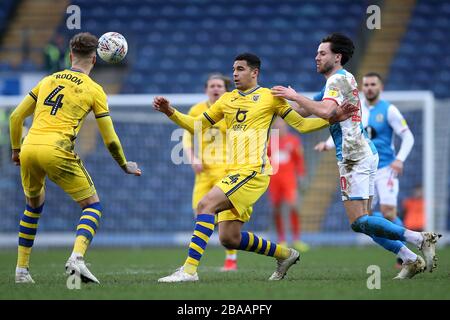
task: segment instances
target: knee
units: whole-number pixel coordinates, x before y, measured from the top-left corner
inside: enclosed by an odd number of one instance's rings
[[[367,228],[368,218],[367,214],[356,219],[351,225],[352,230],[356,232],[358,232],[365,233]]]
[[[228,234],[219,234],[219,239],[221,243],[225,248],[230,249],[235,249],[239,248],[240,240],[241,239],[236,236]]]
[[[392,209],[389,209],[385,210],[382,212],[384,217],[385,218],[391,221],[394,221],[396,217],[396,211],[393,207]]]
[[[199,214],[208,212],[209,206],[210,208],[210,203],[208,199],[205,197],[200,200],[197,206],[197,214]]]

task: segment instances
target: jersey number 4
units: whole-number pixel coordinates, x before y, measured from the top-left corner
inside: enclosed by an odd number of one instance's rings
[[[55,116],[58,110],[58,109],[62,107],[63,106],[62,99],[64,98],[64,94],[61,94],[57,95],[63,88],[64,90],[64,86],[60,85],[52,91],[46,98],[44,102],[44,105],[51,106],[52,108],[50,114]],[[56,99],[54,101],[53,99],[56,95]]]

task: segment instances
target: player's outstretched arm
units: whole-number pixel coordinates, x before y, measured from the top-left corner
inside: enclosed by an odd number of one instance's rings
[[[301,133],[307,133],[319,130],[327,127],[331,124],[328,121],[321,118],[304,118],[295,111],[291,110],[283,119],[293,128]]]
[[[202,114],[196,117],[194,117],[181,113],[171,106],[169,101],[164,97],[158,96],[154,98],[153,105],[154,109],[165,114],[174,122],[179,126],[187,130],[192,134],[194,134],[194,132],[197,128],[201,130],[209,127],[214,124]]]
[[[325,128],[332,124],[343,121],[351,117],[353,113],[360,109],[356,106],[355,106],[348,102],[344,102],[344,103],[338,106],[332,113],[328,121],[321,118],[304,118],[295,111],[288,112],[284,119],[288,124],[298,131],[302,133],[306,133],[311,132]]]
[[[304,111],[305,113],[309,113],[317,116],[324,119],[328,119],[332,117],[333,113],[336,109],[336,102],[329,100],[319,101],[314,101],[298,93],[292,88],[290,86],[287,88],[283,86],[276,86],[271,89],[273,95],[278,97],[282,97],[288,100],[296,102]]]
[[[138,165],[134,162],[127,161],[124,154],[120,141],[116,133],[111,119],[108,115],[104,117],[98,118],[96,119],[98,127],[105,145],[112,156],[122,169],[128,174],[133,174],[137,176],[140,176],[142,172],[138,167]]]
[[[20,153],[22,135],[23,121],[29,116],[33,114],[36,106],[36,102],[35,98],[30,95],[27,95],[16,108],[12,113],[9,120],[10,130],[10,137],[12,152],[12,160],[16,165],[20,165],[19,153]]]

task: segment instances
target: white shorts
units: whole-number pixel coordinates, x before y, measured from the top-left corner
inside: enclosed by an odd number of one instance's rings
[[[365,200],[374,195],[375,187],[374,188],[376,174],[378,163],[378,154],[374,154],[356,162],[338,162],[338,166],[340,175],[340,184],[342,195],[342,201],[351,200]]]
[[[378,170],[375,179],[375,195],[373,201],[373,208],[378,202],[382,205],[388,205],[396,207],[397,205],[397,199],[399,191],[399,183],[397,175],[389,165]]]

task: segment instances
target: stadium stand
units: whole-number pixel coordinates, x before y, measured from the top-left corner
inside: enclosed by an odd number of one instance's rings
[[[417,2],[414,12],[397,54],[391,66],[386,87],[387,90],[430,90],[434,92],[437,98],[446,98],[450,97],[450,56],[441,54],[448,51],[448,31],[450,28],[450,21],[448,18],[450,14],[450,1],[426,0],[422,0]],[[420,48],[420,56],[417,55],[418,48]],[[414,72],[414,77],[410,77],[411,72]]]
[[[261,84],[269,87],[275,84],[289,84],[303,91],[317,91],[323,86],[323,79],[315,70],[314,59],[317,41],[331,31],[341,31],[357,39],[367,5],[365,1],[342,0],[328,1],[324,0],[295,2],[287,0],[240,1],[232,5],[225,0],[211,2],[174,0],[77,0],[71,2],[80,6],[83,14],[82,30],[99,35],[112,30],[119,31],[127,38],[130,50],[125,62],[128,69],[120,93],[203,93],[203,82],[209,72],[220,71],[229,75],[234,56],[241,51],[253,51],[263,59]],[[116,127],[128,158],[141,164],[145,176],[138,180],[125,178],[104,147],[98,134],[94,151],[83,156],[83,160],[94,181],[105,208],[105,218],[101,224],[101,232],[136,232],[183,231],[192,229],[191,194],[194,176],[189,165],[175,166],[169,157],[175,142],[166,142],[175,126],[161,123],[146,124],[118,122]],[[450,97],[450,57],[436,56],[441,51],[434,45],[438,41],[445,42],[450,21],[443,17],[450,14],[450,2],[419,0],[409,27],[391,67],[386,90],[431,89],[440,97]],[[78,207],[58,188],[49,181],[47,192],[54,199],[66,199],[60,202],[47,201],[44,215],[51,215],[53,219],[42,219],[39,232],[52,231],[71,231],[78,221]],[[421,155],[422,149],[421,114],[417,110],[403,113],[416,137],[416,144],[405,165],[405,173],[400,182],[400,202],[422,178]],[[3,177],[0,181],[0,192],[11,198],[9,212],[14,214],[2,216],[1,232],[16,232],[19,213],[23,210],[23,201],[21,192],[11,192],[21,188],[19,173],[14,166],[7,165],[1,168]],[[320,226],[331,231],[348,231],[348,224],[337,190]],[[268,200],[265,195],[255,206],[255,214],[247,228],[253,230],[266,230],[271,224]],[[69,37],[76,31],[68,31],[63,21],[57,30]],[[426,52],[417,60],[412,55],[419,44]],[[308,158],[309,174],[314,174],[316,167],[315,158]],[[305,146],[311,148],[316,141],[305,134],[303,139]],[[341,30],[335,30],[334,20],[345,15],[346,19],[340,24]],[[15,1],[1,1],[0,18],[5,4]],[[408,77],[412,65],[416,77]],[[120,181],[120,189],[110,189]],[[431,12],[439,16],[430,19]],[[320,27],[313,22],[321,20]],[[430,77],[441,81],[429,81]],[[127,212],[131,206],[134,212]]]
[[[267,86],[289,83],[303,90],[316,90],[320,85],[321,78],[315,74],[314,61],[315,49],[310,43],[315,43],[329,32],[335,31],[334,19],[344,14],[348,17],[341,24],[341,31],[355,37],[364,12],[364,2],[357,3],[347,0],[331,1],[303,1],[299,3],[285,0],[281,1],[269,0],[257,1],[241,1],[232,5],[227,1],[222,0],[213,2],[195,1],[188,4],[182,0],[160,1],[140,1],[136,0],[118,1],[113,0],[103,1],[78,0],[73,2],[79,5],[83,13],[83,29],[99,35],[110,30],[120,30],[128,40],[131,49],[128,61],[130,68],[122,89],[122,93],[190,93],[203,91],[203,80],[209,72],[218,71],[229,74],[231,69],[231,62],[235,55],[244,51],[251,51],[260,55],[263,61],[263,70],[262,83]],[[318,18],[323,22],[319,28],[314,22]],[[327,6],[327,11],[320,10],[321,6]]]

